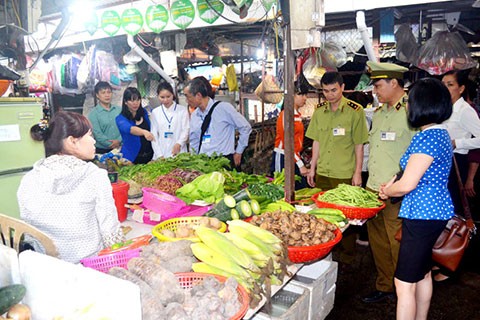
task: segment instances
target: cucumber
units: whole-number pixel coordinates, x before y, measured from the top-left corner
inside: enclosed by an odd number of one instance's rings
[[[232,219],[230,211],[231,210],[219,211],[214,208],[205,213],[205,216],[213,218],[216,218],[223,222],[224,222],[228,221]]]
[[[236,209],[240,215],[241,218],[247,218],[251,216],[252,214],[252,210],[248,201],[244,200],[242,200],[237,204]]]
[[[215,208],[220,212],[230,210],[233,208],[235,208],[237,202],[236,201],[234,197],[229,195],[225,195],[216,205]]]
[[[318,209],[313,209],[307,212],[310,214],[317,215],[337,215],[342,217],[345,218],[345,216],[341,210],[332,208],[316,208]]]
[[[249,191],[246,188],[239,191],[235,194],[233,196],[234,200],[235,198],[236,203],[238,203],[243,200],[247,200],[247,201],[251,199],[251,196]]]
[[[0,288],[0,316],[6,312],[13,306],[18,303],[22,300],[26,293],[26,287],[21,284],[15,284]]]
[[[261,210],[261,207],[258,201],[254,199],[253,198],[250,202],[250,205],[252,213],[256,215],[260,214]]]
[[[240,219],[240,217],[239,212],[235,209],[231,209],[230,212],[231,219],[228,220],[236,220]]]

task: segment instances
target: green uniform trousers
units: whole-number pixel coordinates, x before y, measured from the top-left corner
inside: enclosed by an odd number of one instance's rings
[[[357,234],[349,227],[343,234],[342,239],[336,249],[339,254],[339,261],[346,264],[353,264],[355,258],[356,238]],[[326,191],[335,188],[342,183],[346,184],[351,185],[351,179],[340,179],[332,178],[324,176],[316,175],[316,187],[320,188]]]
[[[369,242],[372,252],[377,272],[376,285],[376,290],[387,292],[394,292],[394,274],[396,269],[398,258],[400,242],[393,238],[401,226],[402,220],[398,218],[401,202],[392,204],[387,199],[386,207],[373,218],[367,222]]]

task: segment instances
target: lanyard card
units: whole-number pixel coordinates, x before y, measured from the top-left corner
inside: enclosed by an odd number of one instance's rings
[[[396,139],[396,133],[394,132],[386,131],[382,131],[381,134],[381,141],[395,141]]]
[[[173,132],[164,132],[164,138],[169,139],[173,138]]]
[[[334,128],[333,131],[333,136],[345,136],[345,128]]]
[[[211,141],[211,136],[210,134],[206,134],[203,136],[202,143],[203,144],[209,144]]]

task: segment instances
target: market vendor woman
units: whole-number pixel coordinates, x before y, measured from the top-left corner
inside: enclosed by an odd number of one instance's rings
[[[106,171],[99,168],[91,162],[95,155],[95,141],[93,137],[91,124],[84,116],[73,112],[57,112],[49,125],[36,125],[31,128],[31,135],[34,140],[44,141],[46,158],[35,163],[32,171],[28,172],[22,180],[17,194],[21,218],[28,223],[36,227],[45,233],[54,241],[59,253],[59,258],[76,264],[83,258],[94,255],[102,249],[115,243],[125,241],[119,223],[112,193],[112,188]],[[33,243],[33,247],[37,250],[41,249]]]

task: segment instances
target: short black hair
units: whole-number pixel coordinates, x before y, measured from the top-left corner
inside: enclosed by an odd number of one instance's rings
[[[330,71],[332,72],[327,72],[322,76],[321,80],[321,84],[324,85],[331,85],[337,83],[341,86],[343,85],[344,81],[343,82],[343,78],[338,72]]]
[[[100,81],[95,85],[94,90],[95,94],[98,94],[101,90],[108,89],[112,90],[112,89],[111,85],[107,82],[103,81]]]
[[[389,83],[394,79],[398,81],[399,86],[403,88],[405,84],[404,80],[399,78],[381,78],[377,79],[372,79],[372,83],[375,84],[377,82],[381,80],[385,80],[388,84]]]
[[[190,94],[195,95],[198,93],[200,93],[202,97],[209,97],[213,99],[214,96],[213,89],[210,83],[206,78],[202,76],[198,76],[193,79],[188,83],[188,87],[190,92]]]
[[[453,108],[450,94],[447,88],[440,80],[433,78],[423,78],[415,82],[410,89],[408,97],[408,121],[411,126],[415,128],[434,123],[435,124],[440,124],[449,119],[453,111]]]
[[[144,115],[145,112],[142,106],[142,105],[141,101],[142,97],[138,89],[133,87],[127,87],[124,92],[122,102],[122,109],[121,114],[126,118],[130,120],[134,120],[137,121],[141,119]],[[126,102],[133,100],[140,100],[140,106],[136,113],[135,117],[134,118],[132,114],[128,108]]]

